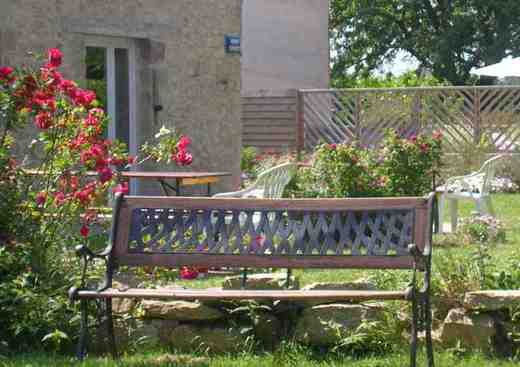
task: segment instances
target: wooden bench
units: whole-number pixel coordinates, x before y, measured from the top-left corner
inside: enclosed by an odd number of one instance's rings
[[[253,299],[258,300],[366,300],[400,300],[412,302],[411,349],[411,365],[415,367],[419,324],[424,326],[429,364],[433,366],[433,353],[431,340],[430,281],[432,212],[435,199],[434,194],[426,197],[330,199],[249,199],[165,197],[125,197],[118,195],[114,202],[114,213],[109,246],[100,253],[94,253],[85,246],[78,246],[77,253],[82,257],[84,269],[81,286],[70,289],[71,300],[81,300],[81,327],[77,355],[81,360],[86,354],[87,326],[87,301],[95,299],[104,304],[109,343],[113,356],[117,356],[112,321],[112,298],[141,298],[191,300]],[[177,267],[184,265],[212,267],[300,268],[413,269],[408,289],[392,291],[298,290],[263,291],[257,290],[184,289],[162,290],[132,288],[123,290],[112,288],[112,276],[118,266],[150,266]],[[87,289],[86,284],[87,265],[94,259],[106,260],[106,275],[104,283],[99,289]],[[421,290],[417,284],[417,272],[423,273],[424,281]],[[262,245],[258,245],[257,236],[264,236]],[[260,222],[253,221],[260,214]]]

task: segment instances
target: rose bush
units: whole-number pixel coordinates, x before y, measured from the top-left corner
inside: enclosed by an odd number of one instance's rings
[[[387,196],[424,195],[432,190],[434,178],[439,169],[442,150],[442,135],[435,131],[432,136],[422,135],[413,135],[407,138],[399,137],[395,131],[388,129],[379,148],[362,147],[356,142],[349,144],[323,144],[316,149],[308,178],[308,192],[315,192],[316,196],[329,197],[354,197]]]
[[[106,245],[106,221],[101,220],[97,208],[104,206],[110,192],[128,192],[128,185],[119,181],[120,171],[140,160],[128,155],[125,144],[107,139],[105,134],[109,119],[96,100],[96,94],[63,77],[59,70],[64,55],[57,49],[50,49],[46,56],[35,59],[40,67],[26,66],[18,67],[0,66],[0,329],[0,345],[6,345],[12,350],[35,344],[53,330],[65,331],[71,342],[77,328],[66,296],[68,287],[77,282],[80,268],[72,251],[76,245],[87,241],[93,249]],[[147,150],[146,145],[140,152],[146,156],[139,161],[152,160],[162,162],[165,156],[169,161],[181,165],[190,165],[193,159],[188,149],[191,142],[188,137],[170,133],[160,136],[158,144]],[[30,148],[36,157],[32,170],[16,162],[13,151],[17,136],[23,128],[29,133],[31,123],[36,134]]]

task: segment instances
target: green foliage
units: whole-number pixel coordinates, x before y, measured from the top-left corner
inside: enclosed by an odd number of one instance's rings
[[[375,174],[377,163],[375,158],[371,151],[363,148],[355,144],[350,145],[346,144],[331,145],[327,144],[323,144],[316,149],[312,173],[313,183],[319,196],[330,197],[357,197],[380,196],[384,195],[384,182],[376,179]]]
[[[354,330],[345,335],[341,335],[341,330],[337,331],[341,340],[331,351],[345,353],[356,357],[360,357],[368,355],[380,355],[394,351],[401,343],[401,334],[404,330],[403,326],[399,323],[399,319],[395,315],[396,310],[384,310],[379,315],[379,320],[362,320],[361,324]]]
[[[353,67],[355,76],[365,76],[385,62],[393,60],[399,51],[405,51],[419,61],[420,67],[430,70],[436,78],[448,81],[455,85],[463,85],[470,81],[470,69],[497,62],[508,54],[516,55],[520,54],[520,45],[517,41],[520,27],[520,3],[515,0],[459,0],[447,1],[359,0],[332,0],[331,5],[330,30],[333,55],[332,79],[343,78]]]
[[[256,148],[252,147],[244,147],[241,152],[241,159],[240,163],[241,171],[247,175],[248,177],[253,176],[254,171],[253,171],[257,161],[258,152]]]
[[[401,138],[392,130],[387,130],[380,149],[361,147],[358,143],[348,144],[322,144],[316,150],[309,180],[310,192],[316,192],[317,196],[334,197],[350,197],[423,195],[431,191],[433,178],[440,165],[441,149],[441,138],[438,133],[431,137],[423,135],[413,136],[408,139]]]
[[[417,72],[410,71],[398,76],[390,74],[383,76],[369,76],[357,78],[351,75],[339,75],[331,81],[334,88],[389,88],[412,87],[439,86],[445,85],[448,83],[444,83],[432,76],[417,76]]]
[[[457,232],[461,235],[464,244],[470,244],[479,243],[488,244],[504,243],[506,239],[506,232],[502,222],[494,217],[488,216],[470,216],[460,220],[460,223],[457,228]]]

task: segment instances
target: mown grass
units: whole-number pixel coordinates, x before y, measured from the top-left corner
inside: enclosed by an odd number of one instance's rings
[[[206,357],[191,355],[183,355],[179,356],[156,352],[130,354],[117,362],[107,358],[90,357],[80,366],[119,367],[191,366],[206,367],[256,367],[265,366],[340,367],[344,366],[355,367],[390,367],[405,366],[409,364],[408,346],[404,345],[397,353],[380,356],[357,359],[347,355],[338,356],[338,354],[330,353],[317,356],[302,347],[279,348],[277,352],[260,354],[246,353]],[[493,200],[498,218],[503,221],[507,229],[507,242],[490,248],[491,261],[498,269],[513,259],[520,259],[520,194],[495,194]],[[397,272],[358,270],[318,270],[309,269],[293,271],[300,278],[300,286],[315,282],[343,282],[376,277],[390,277]],[[519,361],[492,358],[472,351],[462,354],[444,350],[439,350],[435,352],[437,366],[506,367],[520,365]],[[74,366],[79,364],[73,358],[41,353],[32,353],[7,358],[0,356],[0,367],[21,367]],[[475,249],[470,246],[460,246],[456,244],[451,247],[434,246],[434,273],[435,271],[435,259],[440,260],[453,254],[467,258],[468,264]],[[174,280],[177,285],[196,288],[207,287],[219,287],[224,277],[214,276],[209,278],[190,281]],[[460,202],[460,217],[469,216],[474,209],[472,202]],[[149,284],[156,282],[156,275],[150,275]],[[425,364],[424,357],[421,353],[420,357],[421,365]],[[437,237],[435,242],[440,243],[441,237]],[[402,279],[410,279],[406,276]]]
[[[120,361],[115,361],[109,358],[88,358],[80,365],[74,358],[54,355],[40,354],[30,354],[20,355],[9,359],[0,359],[0,367],[47,367],[70,366],[95,367],[237,367],[363,367],[400,367],[409,365],[409,355],[405,352],[381,356],[362,358],[353,358],[349,356],[338,355],[328,356],[316,356],[303,350],[291,349],[286,351],[271,353],[262,355],[242,354],[231,356],[215,356],[211,358],[197,356],[154,353],[144,353],[123,357]],[[494,359],[479,353],[468,353],[461,355],[444,351],[435,353],[436,365],[442,367],[515,367],[519,365],[518,360],[504,360]],[[419,365],[426,365],[424,354],[419,354]]]

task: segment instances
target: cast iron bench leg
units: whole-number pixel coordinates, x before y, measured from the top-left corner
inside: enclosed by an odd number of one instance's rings
[[[412,319],[411,332],[411,336],[410,367],[416,367],[417,353],[418,326],[418,311],[419,313],[418,306],[417,298],[418,292],[414,283],[412,294]]]
[[[81,299],[80,304],[81,313],[80,328],[80,333],[78,342],[77,353],[77,358],[81,361],[83,360],[86,354],[87,341],[88,337],[88,328],[87,299]]]
[[[112,308],[112,298],[107,298],[105,307],[106,309],[106,319],[107,333],[109,345],[110,352],[113,358],[117,359],[118,355],[117,353],[116,342],[115,338],[113,321]]]

